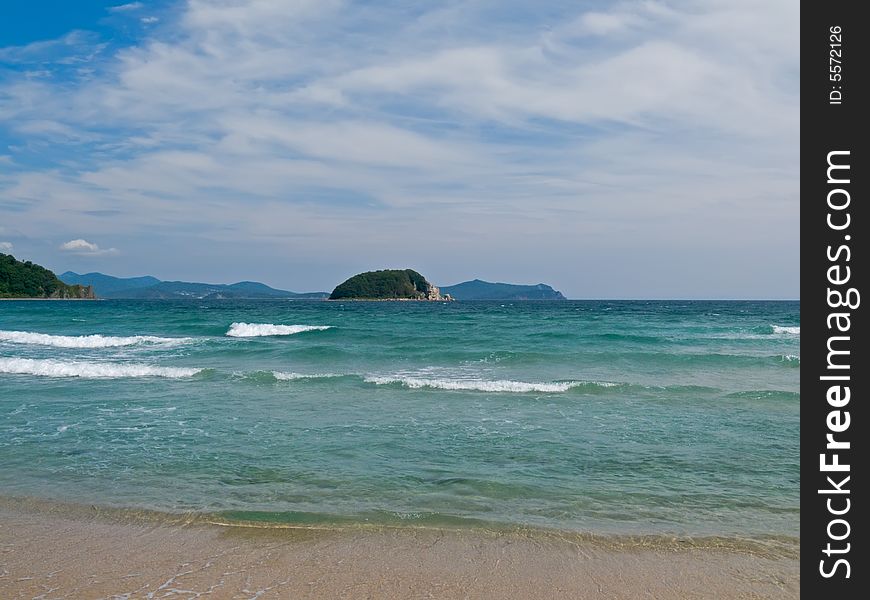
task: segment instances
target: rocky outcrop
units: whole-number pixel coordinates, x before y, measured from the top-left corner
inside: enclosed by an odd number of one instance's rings
[[[65,285],[64,287],[56,290],[49,297],[53,299],[96,299],[96,297],[92,286],[72,285]]]
[[[440,293],[440,289],[435,286],[430,284],[430,287],[426,295],[426,300],[435,301],[442,301],[451,299],[448,295],[444,296]]]

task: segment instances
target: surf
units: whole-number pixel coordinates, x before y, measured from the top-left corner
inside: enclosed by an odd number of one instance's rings
[[[800,326],[787,326],[771,325],[772,333],[777,334],[800,335]]]
[[[312,331],[320,331],[329,329],[333,326],[323,325],[279,325],[267,323],[257,323],[235,322],[230,325],[225,335],[229,337],[252,337],[283,336],[292,335]]]
[[[146,364],[78,361],[65,361],[52,359],[0,358],[0,373],[52,377],[109,378],[131,378],[150,377],[179,378],[190,377],[202,371],[202,369],[158,366]]]
[[[586,385],[587,382],[572,381],[560,382],[528,382],[509,380],[436,379],[430,378],[369,376],[364,378],[365,382],[380,385],[398,384],[404,387],[415,389],[428,388],[459,391],[504,392],[521,393],[537,392],[550,393],[560,393],[565,392],[574,387]],[[595,382],[595,384],[604,387],[615,385],[604,382]]]
[[[80,349],[93,348],[102,348],[132,346],[140,344],[175,345],[189,342],[192,338],[171,338],[152,336],[107,336],[96,334],[73,336],[57,335],[26,331],[16,331],[0,330],[0,341],[18,344],[49,346],[63,348],[76,348]]]

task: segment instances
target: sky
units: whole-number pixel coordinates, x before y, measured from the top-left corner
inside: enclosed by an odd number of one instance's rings
[[[34,0],[0,3],[0,250],[54,269],[218,283],[252,279],[293,291],[327,291],[356,272],[382,268],[414,268],[438,286],[476,278],[515,283],[548,283],[573,298],[799,298],[799,3],[789,0],[634,1],[474,0],[437,2],[312,0],[173,0],[128,2]]]

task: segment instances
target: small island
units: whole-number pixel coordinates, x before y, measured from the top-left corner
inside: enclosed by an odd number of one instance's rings
[[[53,272],[41,266],[28,261],[19,261],[11,255],[0,253],[0,298],[5,299],[95,299],[92,287],[79,285],[68,285],[58,279]]]
[[[410,269],[402,270],[383,270],[366,272],[353,276],[336,287],[328,298],[332,300],[393,300],[416,301],[452,301],[451,295],[442,295],[439,289],[428,281],[419,273]]]

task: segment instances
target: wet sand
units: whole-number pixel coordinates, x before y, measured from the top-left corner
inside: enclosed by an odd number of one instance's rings
[[[482,598],[517,599],[546,598],[659,599],[732,598],[800,598],[797,545],[741,544],[715,538],[687,540],[652,537],[601,537],[534,530],[491,531],[377,527],[311,528],[270,528],[214,524],[199,516],[160,515],[3,498],[0,502],[0,598],[288,598],[337,599]]]

